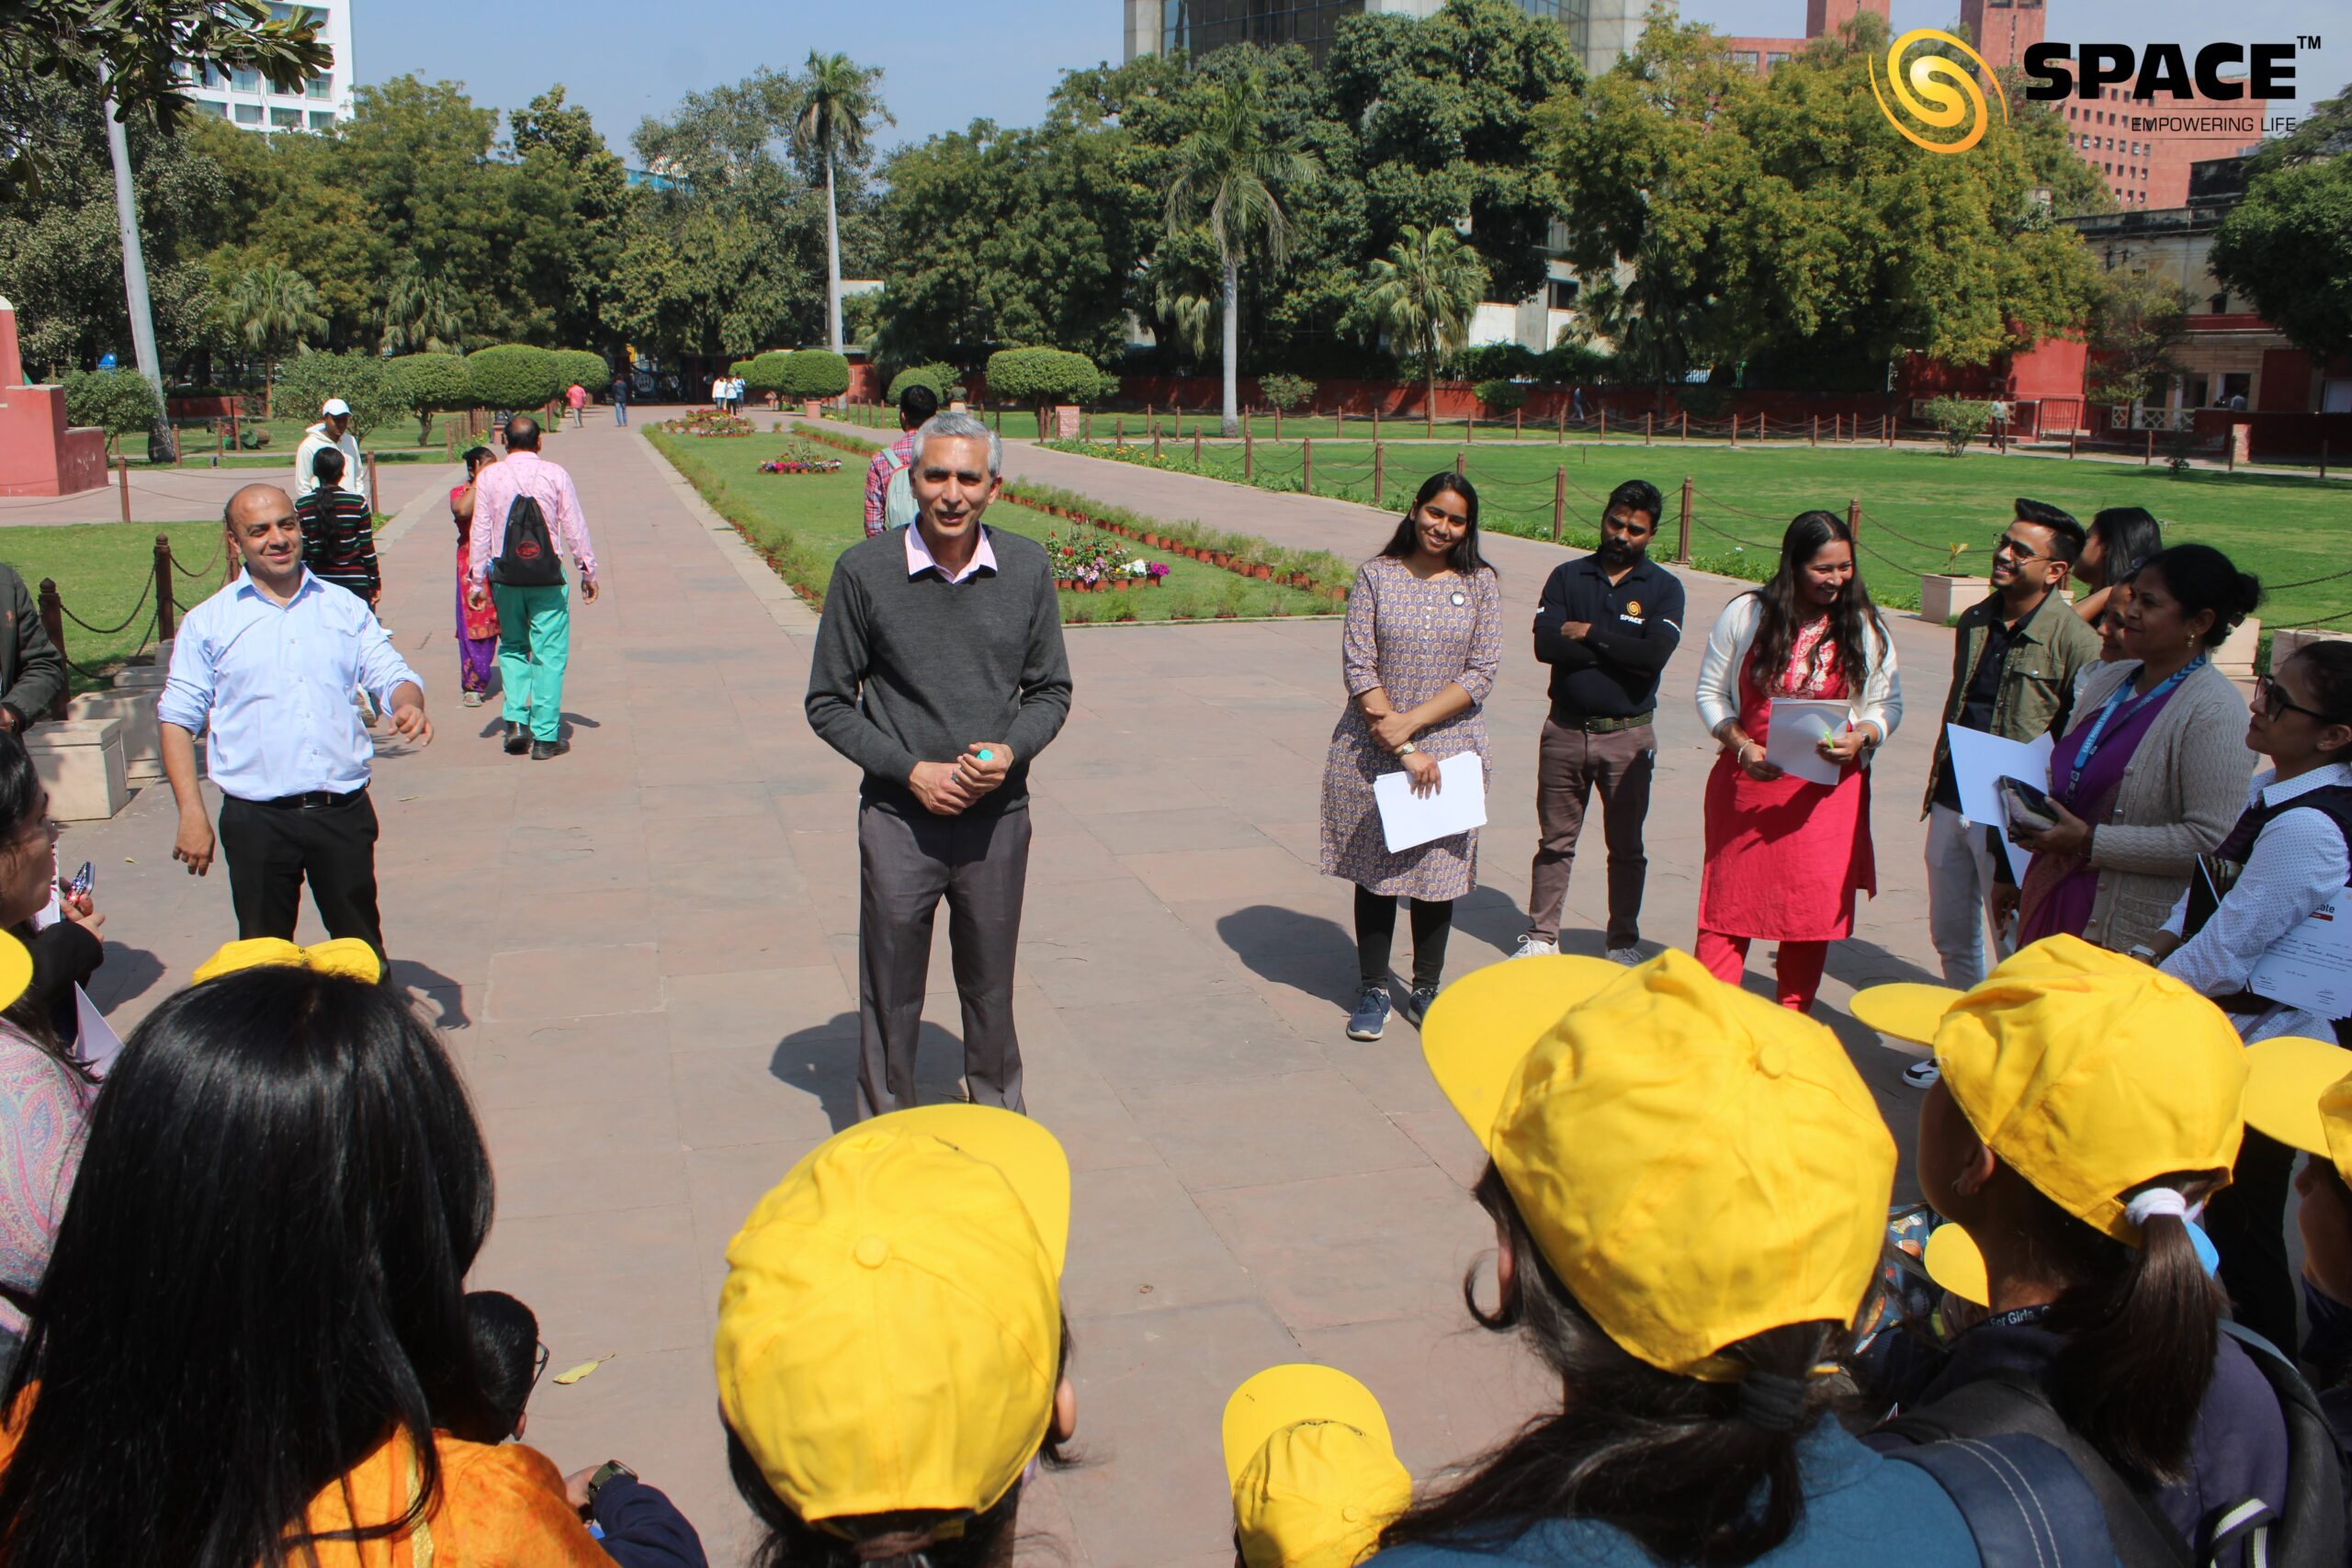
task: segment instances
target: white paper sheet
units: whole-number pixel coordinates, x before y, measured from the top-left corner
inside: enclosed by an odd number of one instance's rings
[[[1948,723],[1946,728],[1950,760],[1958,789],[1962,816],[1971,823],[1994,829],[2008,859],[2016,880],[2021,886],[2031,853],[2009,840],[1997,781],[2005,776],[2046,788],[2054,741],[2047,733],[2030,743],[2014,741]]]
[[[2264,997],[2332,1019],[2352,1016],[2352,893],[2340,893],[2272,945],[2255,966],[2248,987]]]
[[[77,1027],[76,1054],[96,1077],[104,1078],[124,1044],[78,984],[75,987]]]
[[[1843,731],[1851,721],[1852,710],[1844,700],[1816,700],[1774,697],[1765,759],[1792,775],[1816,784],[1835,785],[1844,777],[1845,768],[1821,755],[1816,745],[1825,735]]]
[[[1392,853],[1486,825],[1484,764],[1476,752],[1465,752],[1440,761],[1441,789],[1426,798],[1413,795],[1408,772],[1378,775],[1373,783],[1387,850]]]

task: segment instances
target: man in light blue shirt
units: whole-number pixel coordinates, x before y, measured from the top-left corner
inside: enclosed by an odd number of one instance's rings
[[[355,686],[369,693],[401,738],[424,746],[432,737],[420,679],[401,659],[365,602],[322,581],[303,566],[300,524],[292,502],[274,485],[251,484],[235,492],[223,512],[230,545],[243,559],[243,573],[188,613],[181,624],[159,710],[164,766],[181,814],[173,856],[202,876],[214,858],[215,835],[195,776],[194,736],[209,731],[208,774],[223,795],[219,831],[242,938],[293,937],[304,881],[330,937],[357,936],[383,953],[373,856],[379,825],[367,790],[374,745],[350,698]]]

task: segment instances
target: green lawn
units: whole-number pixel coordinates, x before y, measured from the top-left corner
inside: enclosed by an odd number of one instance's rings
[[[1915,608],[1919,573],[1943,569],[1952,545],[1966,544],[1958,570],[1978,574],[2020,493],[2064,507],[2086,522],[2103,506],[2141,505],[2165,522],[2168,538],[2210,543],[2270,583],[2289,583],[2345,572],[2338,580],[2280,590],[2260,612],[2267,626],[2295,626],[2352,611],[2352,487],[2301,477],[2197,471],[2177,479],[2165,467],[1973,455],[1955,459],[1917,451],[1786,447],[1522,446],[1482,441],[1455,447],[1388,446],[1381,504],[1400,509],[1429,472],[1452,466],[1456,449],[1481,493],[1484,525],[1530,536],[1550,537],[1556,474],[1566,470],[1566,543],[1590,546],[1606,493],[1623,479],[1646,478],[1667,495],[1661,553],[1672,553],[1684,478],[1693,480],[1691,552],[1701,566],[1754,579],[1770,567],[1785,524],[1800,511],[1817,507],[1842,513],[1860,501],[1864,575],[1883,603]],[[1313,453],[1316,492],[1373,502],[1371,444],[1317,442]],[[1256,442],[1255,476],[1267,488],[1298,490],[1304,479],[1300,442]],[[1244,457],[1236,447],[1204,447],[1201,472],[1238,479]],[[1190,442],[1164,446],[1161,467],[1193,471]]]
[[[176,575],[175,601],[185,609],[210,595],[223,581],[223,530],[217,520],[161,525],[147,523],[45,526],[13,526],[0,532],[0,558],[19,572],[37,597],[43,578],[54,579],[69,617],[64,624],[65,653],[72,666],[74,691],[89,690],[108,683],[85,671],[107,671],[152,638],[154,604],[147,591],[153,580],[154,539],[159,533],[170,536],[175,562],[199,576]],[[106,628],[132,616],[130,626],[102,636],[79,626],[72,617]]]
[[[1195,433],[1208,440],[1220,439],[1221,415],[1216,407],[1157,410],[1148,417],[1141,411],[1089,411],[1084,417],[1089,438],[1106,442],[1119,437],[1148,446],[1155,423],[1166,450],[1182,442],[1187,448]],[[1510,418],[1479,420],[1473,430],[1459,419],[1437,422],[1433,428],[1418,417],[1387,417],[1380,423],[1382,439],[1494,442],[1552,446],[1559,440],[1555,425],[1532,417],[1519,426]],[[1374,423],[1369,416],[1283,415],[1261,410],[1250,413],[1248,431],[1257,439],[1370,439]],[[1035,411],[989,408],[981,416],[1008,438],[1035,438],[1037,433]],[[828,414],[876,431],[899,429],[895,409],[860,404]],[[1639,415],[1629,422],[1612,413],[1605,440],[1641,445],[1643,434]],[[1595,418],[1569,425],[1569,444],[1604,439]],[[1774,423],[1766,431],[1770,441],[1801,443],[1807,434],[1795,425]],[[1703,432],[1694,417],[1690,433],[1692,441],[1723,439],[1723,422],[1713,422]],[[1753,419],[1743,419],[1742,444],[1752,436]],[[1833,426],[1825,420],[1821,440],[1829,442]],[[1664,439],[1672,427],[1661,423],[1657,432]]]
[[[257,427],[268,432],[269,443],[260,447],[228,450],[228,421],[177,421],[183,466],[210,466],[217,454],[223,468],[279,468],[290,466],[305,429],[316,421],[316,415],[300,418],[285,416],[268,420],[239,420],[239,436]],[[363,454],[373,453],[380,463],[447,460],[447,432],[463,415],[435,415],[430,440],[421,446],[416,442],[418,425],[413,418],[400,418],[369,432],[358,442]],[[134,434],[120,441],[119,449],[135,464],[148,461],[147,437]],[[548,435],[560,434],[550,426]]]
[[[649,429],[646,435],[721,514],[736,525],[794,586],[823,591],[836,556],[863,538],[864,457],[786,434],[729,438],[682,437]],[[1171,570],[1163,587],[1115,592],[1061,593],[1065,622],[1213,618],[1227,609],[1239,617],[1333,614],[1333,604],[1305,591],[1244,578],[1220,569],[1134,546],[1133,555],[1166,562]],[[989,524],[1037,540],[1073,525],[1001,500],[988,510]],[[760,473],[759,463],[783,455],[841,458],[842,471],[820,476]]]

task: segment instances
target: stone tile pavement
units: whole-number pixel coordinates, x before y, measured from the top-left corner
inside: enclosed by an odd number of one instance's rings
[[[633,435],[594,424],[553,453],[576,472],[604,562],[608,595],[575,611],[568,757],[536,765],[499,751],[495,709],[458,706],[450,636],[454,532],[428,496],[388,550],[386,616],[428,683],[438,739],[423,750],[386,742],[377,781],[386,925],[398,978],[439,1019],[472,1087],[497,1166],[499,1221],[475,1277],[533,1303],[558,1366],[616,1353],[586,1381],[537,1393],[530,1438],[569,1469],[617,1454],[673,1492],[722,1561],[740,1562],[747,1527],[726,1477],[707,1348],[725,1244],[755,1198],[850,1112],[854,1037],[854,773],[808,732],[800,706],[813,620]],[[1336,620],[1074,630],[1077,700],[1068,728],[1035,770],[1036,839],[1018,996],[1033,1111],[1066,1143],[1079,1175],[1067,1299],[1075,1327],[1085,1465],[1045,1481],[1024,1519],[1080,1564],[1226,1564],[1231,1558],[1216,1419],[1231,1387],[1272,1360],[1325,1359],[1362,1375],[1385,1402],[1407,1461],[1423,1474],[1499,1437],[1541,1394],[1526,1359],[1466,1324],[1457,1286],[1489,1239],[1465,1191],[1478,1156],[1426,1076],[1410,1027],[1359,1046],[1340,1030],[1352,966],[1347,889],[1315,870],[1319,767],[1340,700]],[[1898,1084],[1902,1058],[1840,1010],[1853,986],[1924,976],[1928,958],[1915,804],[1950,642],[1942,630],[1896,618],[1916,713],[1883,760],[1876,813],[1883,893],[1833,958],[1821,1016],[1846,1037],[1905,1143],[1917,1098]],[[194,881],[170,862],[171,804],[155,790],[107,824],[74,829],[61,853],[96,861],[111,944],[99,1000],[127,1027],[233,931],[222,877]],[[1495,962],[1520,931],[1544,674],[1515,640],[1489,715],[1498,781],[1477,892],[1462,905],[1451,973]],[[1013,469],[1133,506],[1364,555],[1389,527],[1368,511],[1014,448]],[[1706,742],[1690,708],[1695,649],[1669,669],[1645,934],[1687,943],[1692,926]],[[943,940],[933,965],[922,1082],[936,1096],[956,1092],[956,1011]],[[1530,611],[1554,549],[1504,538],[1493,543],[1514,614]],[[1598,952],[1600,877],[1573,886],[1567,945]],[[1735,589],[1690,578],[1694,638]]]

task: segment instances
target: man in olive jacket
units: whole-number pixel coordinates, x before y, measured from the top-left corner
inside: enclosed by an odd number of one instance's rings
[[[21,576],[12,568],[0,563],[0,612],[5,612],[5,624],[0,624],[0,728],[20,736],[50,714],[51,706],[66,691],[67,678],[63,658],[46,633],[32,595]]]
[[[2076,671],[2099,659],[2099,638],[2060,593],[2085,541],[2085,530],[2072,516],[2054,507],[2020,497],[1991,559],[1992,594],[1962,614],[1957,622],[1952,681],[1942,710],[1943,723],[2029,743],[2065,721]],[[1926,854],[1930,906],[1930,932],[1948,984],[1966,989],[1984,980],[1987,969],[1983,931],[1989,915],[1998,952],[2009,951],[1991,903],[2005,869],[1995,836],[2002,825],[1972,822],[1962,818],[1946,731],[1939,725],[1923,813],[1928,820]]]

